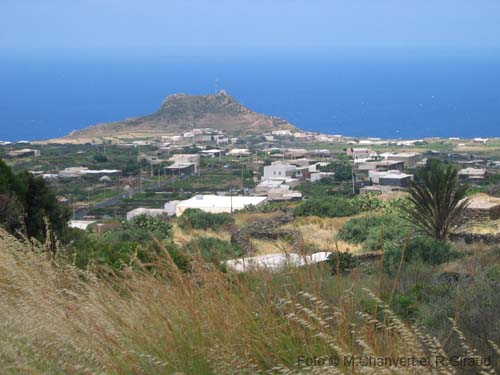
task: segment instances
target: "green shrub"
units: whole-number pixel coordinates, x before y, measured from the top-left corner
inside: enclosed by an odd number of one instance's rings
[[[331,217],[342,217],[354,215],[359,213],[359,209],[355,203],[350,200],[343,197],[333,196],[326,197],[309,199],[301,203],[296,207],[294,212],[296,216],[308,216]]]
[[[234,218],[230,214],[226,213],[215,214],[207,213],[199,209],[188,209],[184,211],[182,216],[178,222],[179,226],[183,229],[200,229],[205,230],[209,229],[216,230],[220,229],[223,226],[234,224]]]
[[[418,311],[418,304],[415,295],[404,295],[395,293],[392,297],[391,307],[394,312],[401,318],[406,321],[414,321],[417,315]]]
[[[164,244],[171,258],[174,263],[181,271],[185,272],[189,272],[191,269],[191,259],[184,249],[180,247],[173,243]]]
[[[394,243],[385,250],[384,255],[384,268],[387,273],[392,274],[398,267],[401,260],[403,248],[406,246],[403,262],[407,263],[419,261],[426,264],[437,265],[459,258],[461,254],[456,251],[447,243],[427,237],[419,236],[411,239],[407,245],[402,242],[398,244]]]
[[[216,238],[210,237],[200,237],[189,242],[185,247],[187,253],[193,255],[200,254],[205,261],[219,265],[222,261],[238,257],[241,255],[240,250],[238,247],[232,245],[230,242]]]
[[[318,169],[323,172],[335,172],[334,177],[335,181],[348,181],[352,179],[352,168],[350,164],[341,162],[333,162],[325,166],[319,166]]]
[[[151,234],[160,241],[171,238],[172,234],[172,225],[161,218],[155,217],[150,217],[145,215],[141,215],[132,219],[133,220],[122,222],[122,227],[104,234],[101,239],[102,242],[132,242],[139,243],[153,240],[152,239]]]
[[[377,210],[383,207],[384,206],[384,202],[377,198],[378,197],[374,194],[371,193],[369,194],[358,195],[353,198],[352,197],[352,202],[358,207],[360,211],[372,211]]]
[[[108,159],[106,155],[100,154],[95,154],[93,157],[94,160],[99,163],[103,163],[108,161]]]
[[[364,249],[369,251],[378,250],[393,242],[402,240],[408,235],[408,229],[404,226],[404,222],[399,217],[392,215],[372,215],[367,217],[354,218],[345,223],[337,235],[337,239],[343,240],[351,243],[362,244]]]
[[[171,238],[172,234],[172,224],[159,217],[153,217],[142,215],[132,219],[131,221],[123,223],[124,230],[143,230],[155,236],[158,240],[162,240],[167,238]]]
[[[338,270],[342,275],[349,272],[358,265],[358,261],[351,253],[345,252],[334,252],[327,257],[327,262],[330,267],[332,273],[336,275]]]

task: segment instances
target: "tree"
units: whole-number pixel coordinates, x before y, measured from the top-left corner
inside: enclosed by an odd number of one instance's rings
[[[24,211],[22,205],[14,194],[6,195],[8,194],[0,194],[0,226],[2,226],[11,233],[14,233],[18,231],[23,229],[24,225],[24,219],[23,221]]]
[[[352,179],[352,167],[348,163],[344,162],[332,162],[325,166],[319,166],[318,169],[323,172],[335,172],[334,177],[335,181],[347,181]]]
[[[25,188],[25,194],[20,198],[24,206],[25,216],[25,222],[27,233],[29,237],[44,238],[46,229],[45,218],[49,221],[51,230],[61,236],[67,227],[67,222],[70,216],[69,211],[60,205],[55,194],[47,185],[45,181],[40,177],[35,177],[28,172],[24,172],[19,175],[20,180]]]
[[[461,218],[465,210],[469,204],[469,199],[466,197],[467,187],[459,184],[457,177],[457,171],[453,166],[434,163],[420,172],[420,183],[412,183],[409,192],[412,205],[403,209],[408,215],[407,220],[421,233],[429,236],[437,240],[442,241],[446,239],[451,231],[460,227],[462,223]]]

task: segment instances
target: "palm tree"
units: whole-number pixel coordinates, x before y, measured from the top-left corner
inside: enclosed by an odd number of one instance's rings
[[[440,241],[444,241],[452,230],[457,229],[463,225],[462,215],[468,206],[470,202],[466,195],[467,187],[459,184],[457,177],[457,170],[451,165],[444,165],[440,163],[433,163],[427,168],[422,170],[420,183],[413,182],[409,192],[412,205],[404,210],[408,215],[407,220],[421,233],[434,238]]]

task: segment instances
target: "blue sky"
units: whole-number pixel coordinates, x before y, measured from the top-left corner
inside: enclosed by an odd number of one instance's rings
[[[469,55],[500,54],[500,0],[245,0],[7,0],[0,0],[0,54],[24,54],[67,53],[104,54],[117,51],[201,55],[215,53],[230,56],[259,51],[270,55],[284,53],[300,54],[306,52],[322,54],[340,50],[355,53],[409,53],[424,54],[437,51]]]

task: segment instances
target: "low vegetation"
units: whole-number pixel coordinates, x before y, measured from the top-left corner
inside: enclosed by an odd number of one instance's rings
[[[389,215],[371,214],[371,215],[350,219],[340,230],[336,237],[338,239],[361,245],[364,251],[368,251],[381,250],[385,248],[390,244],[395,242],[399,243],[403,242],[410,231],[404,220],[395,215]]]
[[[302,269],[290,268],[275,276],[263,271],[242,276],[224,274],[217,269],[204,267],[202,262],[194,262],[187,273],[176,267],[168,251],[161,250],[153,262],[155,272],[150,272],[145,264],[136,259],[134,266],[116,274],[82,272],[58,261],[7,234],[3,231],[0,235],[0,282],[0,318],[8,328],[0,337],[0,361],[9,373],[64,374],[72,373],[141,374],[175,373],[182,374],[252,374],[268,371],[272,373],[340,373],[344,371],[364,371],[362,366],[344,364],[342,359],[367,355],[382,357],[408,357],[415,356],[433,361],[438,355],[447,358],[452,355],[491,358],[491,362],[477,362],[476,368],[491,374],[499,357],[497,331],[490,330],[481,346],[476,347],[477,338],[468,336],[470,326],[463,331],[462,319],[472,319],[475,313],[459,306],[460,315],[443,309],[429,315],[426,319],[449,318],[440,320],[444,333],[436,338],[419,325],[410,326],[401,316],[416,318],[420,316],[419,309],[432,307],[425,300],[437,292],[419,287],[426,279],[425,273],[417,278],[419,284],[404,282],[415,290],[415,295],[398,290],[391,293],[393,282],[388,280],[373,284],[373,279],[361,280],[344,278],[318,266]],[[422,373],[420,368],[397,368],[398,373]],[[455,373],[457,368],[448,363],[439,370]],[[311,364],[309,358],[324,359],[325,363]],[[368,368],[375,374],[383,373],[383,367]],[[480,322],[476,321],[475,327],[482,333]],[[337,357],[343,362],[333,367]],[[364,288],[368,284],[377,291]]]
[[[229,214],[225,213],[215,214],[207,213],[199,209],[186,209],[183,214],[179,221],[179,226],[184,229],[189,230],[187,229],[217,230],[224,226],[234,224],[234,218]]]
[[[41,177],[35,177],[28,172],[22,172],[16,175],[0,158],[0,223],[4,224],[5,228],[12,233],[21,233],[27,236],[42,240],[45,236],[48,230],[55,232],[59,237],[63,238],[69,216],[69,212],[59,204],[55,194],[47,185]]]
[[[311,198],[301,203],[296,207],[294,212],[296,216],[312,216],[327,217],[327,218],[351,216],[361,212],[357,204],[351,200],[340,196],[328,196],[323,198]]]
[[[409,191],[410,196],[409,200],[413,205],[406,209],[408,221],[412,223],[416,230],[423,234],[430,236],[438,240],[446,240],[451,231],[458,228],[463,223],[462,216],[469,203],[467,196],[467,186],[459,184],[457,176],[457,170],[451,165],[444,165],[441,163],[437,162],[430,164],[428,168],[422,169],[419,174],[420,183],[413,183]]]

